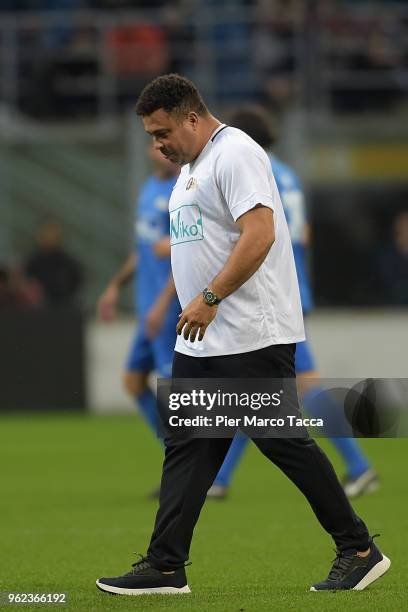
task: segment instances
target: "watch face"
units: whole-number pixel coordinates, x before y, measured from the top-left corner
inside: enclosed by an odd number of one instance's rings
[[[214,293],[210,291],[207,291],[206,294],[206,299],[207,303],[212,304],[216,301],[216,297]]]

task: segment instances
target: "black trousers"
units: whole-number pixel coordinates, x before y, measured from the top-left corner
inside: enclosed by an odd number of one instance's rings
[[[188,558],[194,528],[207,494],[223,462],[232,440],[228,438],[194,439],[169,439],[165,441],[166,445],[159,504],[155,525],[147,555],[151,565],[165,572],[182,567]],[[370,544],[369,534],[364,523],[354,512],[327,457],[311,437],[303,438],[262,438],[253,440],[262,453],[285,473],[306,497],[322,527],[332,536],[338,548],[342,550],[353,548],[366,551]],[[175,353],[172,378],[295,378],[294,356],[295,344],[273,346],[243,354],[212,357],[192,357],[179,353]]]

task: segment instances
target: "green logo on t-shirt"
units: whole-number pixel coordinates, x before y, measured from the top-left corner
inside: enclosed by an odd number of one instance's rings
[[[171,244],[172,246],[183,243],[200,240],[204,239],[202,215],[200,207],[196,204],[189,204],[187,205],[183,205],[171,211],[170,212],[170,232]]]

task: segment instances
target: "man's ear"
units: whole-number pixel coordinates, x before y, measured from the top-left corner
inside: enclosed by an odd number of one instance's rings
[[[193,111],[192,111],[188,113],[187,120],[190,125],[193,129],[194,131],[197,127],[199,118],[198,117],[197,113]]]

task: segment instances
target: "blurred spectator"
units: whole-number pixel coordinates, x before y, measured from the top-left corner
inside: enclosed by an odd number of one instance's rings
[[[382,31],[378,31],[371,34],[363,48],[349,55],[346,66],[349,73],[343,80],[333,86],[333,102],[335,110],[344,110],[351,111],[388,109],[395,105],[401,97],[402,92],[398,80],[397,68],[401,60],[390,42]]]
[[[170,71],[179,71],[198,81],[213,102],[226,103],[236,99],[261,101],[276,111],[284,111],[296,103],[315,109],[322,105],[339,112],[381,111],[390,109],[407,99],[408,84],[407,15],[402,6],[381,4],[373,12],[370,2],[335,0],[305,2],[293,0],[0,0],[0,9],[16,11],[16,48],[9,51],[16,64],[16,92],[11,91],[21,110],[30,116],[59,119],[94,116],[99,112],[109,115],[120,112],[137,97],[146,82],[158,74]],[[47,13],[46,19],[35,16],[36,11]],[[24,9],[30,11],[30,18],[23,18]],[[97,18],[97,11],[103,11],[103,20]]]
[[[36,284],[25,279],[18,268],[11,268],[5,264],[0,264],[0,311],[4,311],[28,309],[34,308],[39,306],[41,302],[41,294]]]
[[[97,35],[92,26],[74,28],[66,28],[65,35],[53,38],[51,32],[42,29],[24,32],[25,42],[24,53],[22,61],[26,76],[25,81],[26,87],[23,91],[23,98],[22,107],[24,111],[37,117],[59,118],[95,114],[97,106],[96,98],[97,92],[98,65],[97,52]],[[54,46],[49,45],[52,37]]]
[[[260,93],[263,102],[277,111],[283,110],[292,101],[294,93],[296,60],[295,53],[295,40],[299,33],[299,24],[302,20],[304,11],[298,0],[276,0],[272,3],[264,0],[258,0],[258,21],[254,29],[252,40],[254,65],[259,75],[259,82],[262,89]]]
[[[41,289],[45,303],[51,306],[75,305],[77,301],[82,279],[81,265],[64,249],[62,229],[58,222],[54,220],[49,220],[40,226],[37,237],[37,246],[29,257],[25,265],[25,270],[28,277],[37,281]]]
[[[110,69],[116,82],[117,94],[121,108],[133,103],[147,82],[157,75],[168,71],[169,61],[169,54],[165,32],[159,24],[138,21],[138,22],[117,25],[106,34],[105,45],[109,53]]]
[[[375,111],[389,109],[400,101],[405,87],[403,82],[406,66],[403,50],[406,46],[406,28],[399,13],[385,10],[369,11],[369,3],[367,3],[367,14],[354,12],[351,7],[347,11],[339,0],[333,1],[329,4],[323,4],[320,11],[321,47],[326,56],[329,92],[331,96],[333,108],[338,111],[348,112]]]
[[[108,33],[106,43],[111,52],[113,70],[119,75],[140,75],[149,78],[165,69],[167,60],[167,52],[165,35],[161,28],[154,24],[144,23],[136,23],[117,26]]]
[[[168,3],[163,12],[163,17],[166,28],[166,34],[169,48],[168,67],[168,72],[176,72],[181,74],[190,75],[194,73],[193,67],[195,62],[194,50],[195,46],[195,29],[193,25],[195,5],[187,0],[178,0],[180,2]]]
[[[394,305],[401,305],[408,306],[408,209],[397,215],[394,219],[392,225],[392,238],[390,244],[384,247],[378,256],[378,272],[384,299],[386,303]]]
[[[250,23],[242,16],[247,14],[244,7],[248,4],[247,0],[198,0],[196,9],[202,17],[201,45],[203,49],[208,48],[210,70],[215,69],[217,77],[213,84],[215,96],[222,102],[229,102],[234,101],[238,98],[242,101],[251,100],[251,90],[253,90],[251,66],[250,31]]]
[[[10,275],[9,271],[6,266],[0,264],[0,310],[6,310],[15,308],[16,304],[16,297],[14,292],[11,286],[10,279]]]

